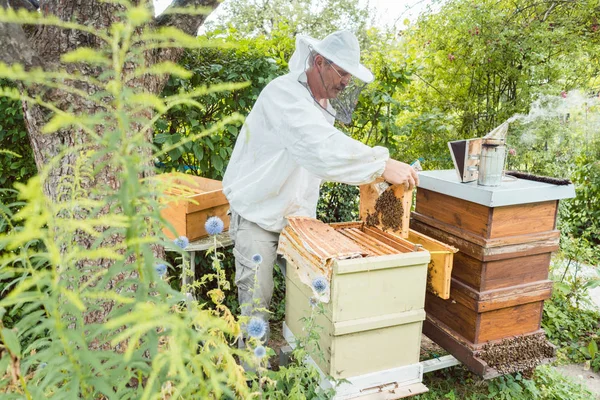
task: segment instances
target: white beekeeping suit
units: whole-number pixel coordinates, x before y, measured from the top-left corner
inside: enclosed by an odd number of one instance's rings
[[[369,147],[347,136],[333,126],[333,109],[328,105],[329,112],[323,109],[314,99],[305,85],[306,80],[305,69],[311,47],[349,72],[353,69],[340,61],[336,54],[351,51],[344,47],[347,41],[337,39],[327,42],[327,38],[320,42],[301,35],[296,41],[296,51],[290,60],[290,72],[274,80],[261,92],[240,133],[223,180],[223,189],[232,209],[244,218],[269,231],[280,232],[286,224],[284,217],[294,215],[315,217],[320,184],[324,180],[358,185],[371,182],[383,173],[390,152],[384,147]],[[356,76],[372,80],[372,74],[358,63]],[[320,52],[319,43],[330,44]],[[358,47],[358,42],[349,31],[341,31],[346,35],[352,35]]]
[[[279,232],[286,226],[286,216],[302,216],[315,217],[320,185],[323,180],[347,183],[356,185],[370,182],[382,175],[389,157],[388,149],[381,147],[369,147],[347,136],[333,126],[335,111],[326,99],[320,106],[310,91],[306,71],[316,72],[308,69],[307,61],[312,50],[342,70],[346,77],[352,75],[367,83],[373,80],[373,75],[359,63],[360,51],[356,37],[349,30],[332,33],[320,42],[308,37],[297,37],[296,50],[290,61],[290,72],[271,81],[259,95],[239,134],[223,180],[223,191],[229,201],[232,213],[231,217],[230,234],[235,243],[236,274],[235,281],[238,288],[238,298],[243,316],[253,316],[268,321],[269,315],[264,310],[269,308],[273,290],[273,266],[275,262]],[[240,345],[244,347],[244,338],[240,338]],[[324,86],[323,75],[319,75]],[[268,338],[268,330],[263,339]]]

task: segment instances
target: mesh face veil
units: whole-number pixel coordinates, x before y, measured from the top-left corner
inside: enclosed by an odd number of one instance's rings
[[[348,83],[343,90],[339,92],[335,98],[328,99],[329,102],[334,111],[333,114],[329,109],[325,107],[318,101],[314,97],[307,84],[303,84],[311,94],[316,103],[329,114],[337,120],[346,125],[350,124],[352,120],[352,115],[357,104],[360,95],[368,83],[363,82],[355,77],[351,77]],[[334,66],[333,62],[324,57],[325,60],[330,68],[341,78],[343,78]],[[317,54],[311,47],[311,53],[307,56],[308,65],[312,65],[313,57]],[[326,86],[320,71],[321,83]]]
[[[334,98],[328,100],[336,112],[335,118],[344,124],[349,125],[352,120],[352,115],[357,104],[361,93],[367,84],[355,78],[352,78],[347,86]]]

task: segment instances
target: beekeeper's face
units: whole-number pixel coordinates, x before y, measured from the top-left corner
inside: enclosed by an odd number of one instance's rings
[[[326,98],[336,98],[346,87],[350,82],[352,75],[330,61],[318,54],[314,61],[319,71],[325,92],[326,92]]]

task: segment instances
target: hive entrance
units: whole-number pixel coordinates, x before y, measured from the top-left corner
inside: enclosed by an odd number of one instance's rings
[[[501,374],[506,374],[533,369],[545,360],[554,357],[555,350],[547,341],[544,334],[539,334],[535,335],[521,336],[505,339],[498,343],[489,343],[485,345],[481,351],[476,354],[477,357],[483,360],[491,367],[495,369]]]

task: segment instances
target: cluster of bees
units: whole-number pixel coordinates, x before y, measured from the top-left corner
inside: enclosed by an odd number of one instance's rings
[[[402,227],[403,208],[401,199],[397,198],[392,190],[388,189],[381,194],[376,201],[375,206],[375,213],[369,213],[366,218],[366,222],[367,226],[376,226],[381,223],[383,231],[390,229],[394,231],[399,231]]]
[[[475,355],[484,361],[491,367],[495,369],[502,374],[506,374],[521,371],[531,371],[545,359],[554,357],[554,348],[547,342],[544,334],[537,334],[504,339],[499,343],[489,343],[483,346],[483,349]]]

